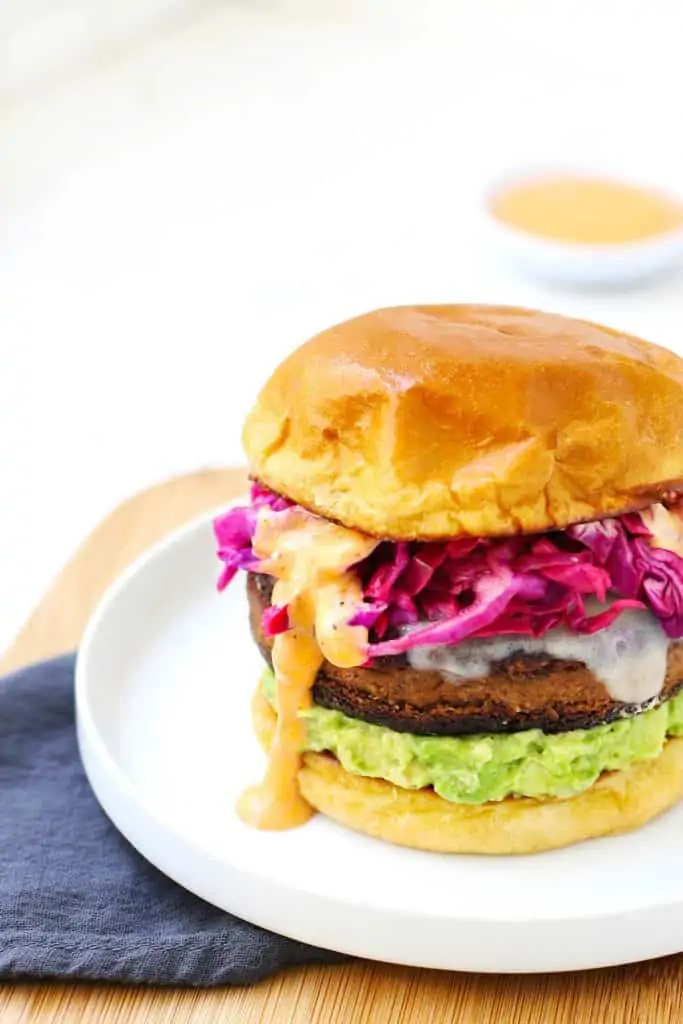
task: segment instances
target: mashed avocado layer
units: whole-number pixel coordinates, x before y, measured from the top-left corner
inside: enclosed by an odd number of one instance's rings
[[[453,802],[472,804],[501,800],[511,795],[538,797],[568,797],[588,788],[604,771],[622,769],[636,761],[655,758],[661,753],[666,737],[683,735],[683,692],[654,708],[609,724],[552,735],[535,729],[512,734],[486,734],[458,737],[416,736],[357,720],[333,710],[315,706],[302,713],[307,725],[306,751],[329,751],[350,773],[384,779],[406,789],[432,788],[442,797]],[[275,705],[275,680],[268,669],[261,677],[264,694]]]

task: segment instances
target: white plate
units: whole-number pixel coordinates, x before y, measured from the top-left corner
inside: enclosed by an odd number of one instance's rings
[[[87,629],[78,658],[76,677],[77,720],[80,748],[88,778],[105,812],[136,848],[167,875],[211,903],[269,929],[317,945],[370,958],[434,968],[492,972],[556,971],[603,966],[651,958],[683,950],[683,806],[626,837],[596,840],[560,851],[514,858],[436,855],[402,849],[350,832],[319,816],[300,829],[281,833],[256,832],[241,824],[232,810],[241,788],[261,774],[264,760],[251,733],[249,704],[262,663],[249,635],[243,581],[237,579],[222,596],[214,591],[218,570],[209,517],[203,517],[161,543],[124,574],[103,598]]]

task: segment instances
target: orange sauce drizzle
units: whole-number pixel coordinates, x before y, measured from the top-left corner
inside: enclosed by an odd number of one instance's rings
[[[644,524],[653,535],[651,546],[669,550],[683,557],[683,509],[669,510],[659,502],[640,512]]]
[[[319,667],[325,659],[340,667],[352,667],[364,662],[368,631],[363,627],[347,625],[352,611],[363,600],[360,580],[346,568],[368,556],[378,541],[293,508],[286,517],[263,508],[260,513],[254,540],[254,549],[262,564],[262,570],[277,577],[271,601],[276,605],[288,604],[289,630],[275,637],[272,658],[276,684],[278,717],[275,737],[270,749],[267,768],[262,783],[248,788],[238,800],[237,811],[242,821],[256,828],[276,830],[290,828],[304,823],[314,812],[299,792],[298,777],[305,738],[305,724],[298,713],[310,706],[312,689]]]

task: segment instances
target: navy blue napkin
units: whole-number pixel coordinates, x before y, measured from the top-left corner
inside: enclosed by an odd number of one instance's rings
[[[76,744],[73,703],[74,656],[67,656],[27,668],[0,680],[0,977],[66,978],[153,984],[202,986],[252,983],[288,965],[315,962],[339,962],[342,957],[271,933],[227,914],[185,891],[153,867],[119,834],[97,804],[84,775]]]

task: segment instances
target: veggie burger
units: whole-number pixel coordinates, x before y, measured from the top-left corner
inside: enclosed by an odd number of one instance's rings
[[[397,844],[444,852],[525,853],[639,827],[683,798],[683,464],[683,361],[662,348],[595,324],[522,308],[455,305],[382,309],[341,324],[307,341],[273,372],[246,421],[243,438],[253,480],[250,505],[230,509],[214,521],[218,555],[223,564],[219,590],[245,570],[252,633],[266,663],[253,703],[254,730],[269,756],[264,780],[244,793],[237,809],[245,822],[271,830],[299,825],[317,810],[346,826]]]

